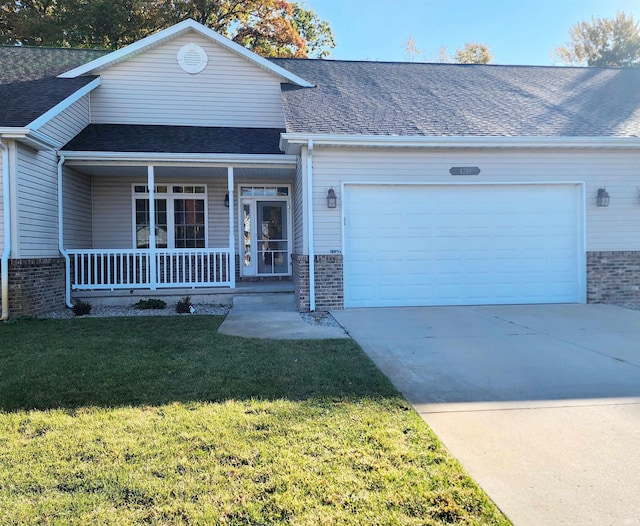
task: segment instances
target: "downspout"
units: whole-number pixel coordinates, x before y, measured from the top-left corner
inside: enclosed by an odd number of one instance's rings
[[[63,209],[63,177],[62,175],[65,158],[63,154],[60,154],[58,165],[58,239],[59,251],[65,260],[65,302],[68,308],[72,308],[73,306],[71,302],[71,291],[70,258],[64,247]]]
[[[8,264],[11,251],[10,191],[9,186],[9,149],[0,137],[0,150],[2,153],[3,207],[4,215],[3,219],[4,231],[4,247],[0,262],[1,266],[1,278],[2,313],[0,317],[0,321],[4,321],[8,319],[9,315],[9,279]]]
[[[307,198],[309,242],[308,241],[309,259],[309,289],[310,311],[313,312],[316,310],[315,285],[315,263],[314,240],[313,204],[313,146],[313,140],[309,138],[307,149]]]

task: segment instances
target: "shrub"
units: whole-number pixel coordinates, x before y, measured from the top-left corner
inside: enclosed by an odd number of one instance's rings
[[[150,298],[152,299],[142,299],[133,305],[134,308],[141,310],[160,310],[166,308],[166,302],[160,299]]]
[[[80,316],[87,315],[91,313],[92,307],[90,303],[81,300],[77,300],[74,305],[72,309],[75,316]]]
[[[187,297],[184,297],[176,303],[176,312],[180,314],[183,313],[190,313],[191,301],[191,300],[190,296],[185,296]]]

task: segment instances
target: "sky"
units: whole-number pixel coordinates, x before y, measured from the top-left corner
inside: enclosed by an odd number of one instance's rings
[[[405,45],[410,36],[415,40],[417,48],[423,52],[416,60],[428,62],[436,61],[437,50],[445,46],[451,56],[468,41],[487,44],[494,56],[494,64],[561,65],[550,56],[554,49],[568,41],[570,27],[583,20],[590,20],[591,16],[602,17],[614,17],[619,10],[640,21],[640,0],[304,0],[304,5],[314,11],[320,18],[329,22],[333,30],[337,46],[331,53],[330,58],[344,60],[408,61]]]

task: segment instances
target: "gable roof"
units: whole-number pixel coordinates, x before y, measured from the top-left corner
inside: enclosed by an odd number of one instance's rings
[[[315,83],[317,87],[308,89],[282,85],[287,131],[291,133],[388,136],[441,137],[640,137],[640,69],[551,67],[331,61],[300,59],[272,59],[275,63]]]
[[[125,47],[59,75],[62,78],[73,78],[88,74],[96,74],[102,69],[126,59],[174,38],[188,31],[194,31],[216,42],[220,45],[243,57],[251,62],[289,82],[299,86],[308,87],[313,86],[309,82],[295,74],[254,53],[226,38],[209,28],[191,19],[187,19],[166,29],[162,30]]]

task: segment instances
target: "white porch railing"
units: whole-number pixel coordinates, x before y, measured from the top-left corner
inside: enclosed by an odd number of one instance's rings
[[[66,250],[71,259],[69,273],[72,290],[149,289],[179,287],[201,287],[232,286],[231,265],[232,252],[228,248],[214,248],[212,249],[156,249],[152,254],[152,250],[106,250],[96,249]]]

